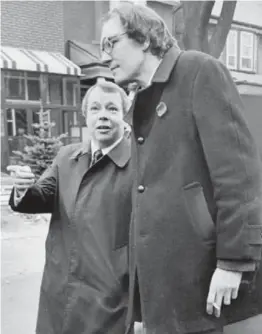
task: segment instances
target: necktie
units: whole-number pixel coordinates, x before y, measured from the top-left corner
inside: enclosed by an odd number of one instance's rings
[[[90,167],[94,165],[97,161],[103,157],[103,153],[102,153],[101,149],[96,150],[93,154],[93,156],[91,162]]]

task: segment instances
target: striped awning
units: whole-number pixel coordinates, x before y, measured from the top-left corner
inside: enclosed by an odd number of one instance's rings
[[[60,74],[66,75],[81,76],[81,71],[80,67],[75,64],[60,53],[36,50],[30,50],[21,48],[17,48],[5,46],[1,46],[0,61],[1,61],[0,65],[2,69],[8,69],[26,71],[33,71]]]

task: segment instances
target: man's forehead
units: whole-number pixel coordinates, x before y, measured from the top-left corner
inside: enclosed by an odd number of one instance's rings
[[[96,102],[104,102],[108,103],[110,102],[117,103],[121,103],[121,97],[120,92],[116,91],[106,91],[102,89],[99,87],[95,87],[91,92],[89,97],[89,101]]]
[[[118,16],[115,15],[104,23],[102,29],[102,33],[101,40],[103,40],[105,38],[109,38],[120,34],[124,32],[125,32],[120,20]]]

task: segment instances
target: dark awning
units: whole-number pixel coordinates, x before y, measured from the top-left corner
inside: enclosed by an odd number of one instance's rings
[[[99,62],[100,57],[99,50],[99,45],[95,44],[87,43],[83,43],[78,41],[72,40],[67,41],[67,46],[68,58],[72,61],[79,66],[86,65],[87,65],[94,62]]]
[[[72,40],[68,40],[68,56],[71,61],[80,66],[82,74],[81,81],[93,80],[99,77],[103,77],[108,79],[113,80],[113,75],[108,66],[100,62],[99,45],[95,44],[87,43],[83,43],[78,41]]]

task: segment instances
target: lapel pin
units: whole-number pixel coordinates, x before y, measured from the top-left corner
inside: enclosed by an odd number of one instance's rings
[[[167,107],[165,103],[161,101],[156,108],[156,112],[159,117],[162,117],[167,111]]]

